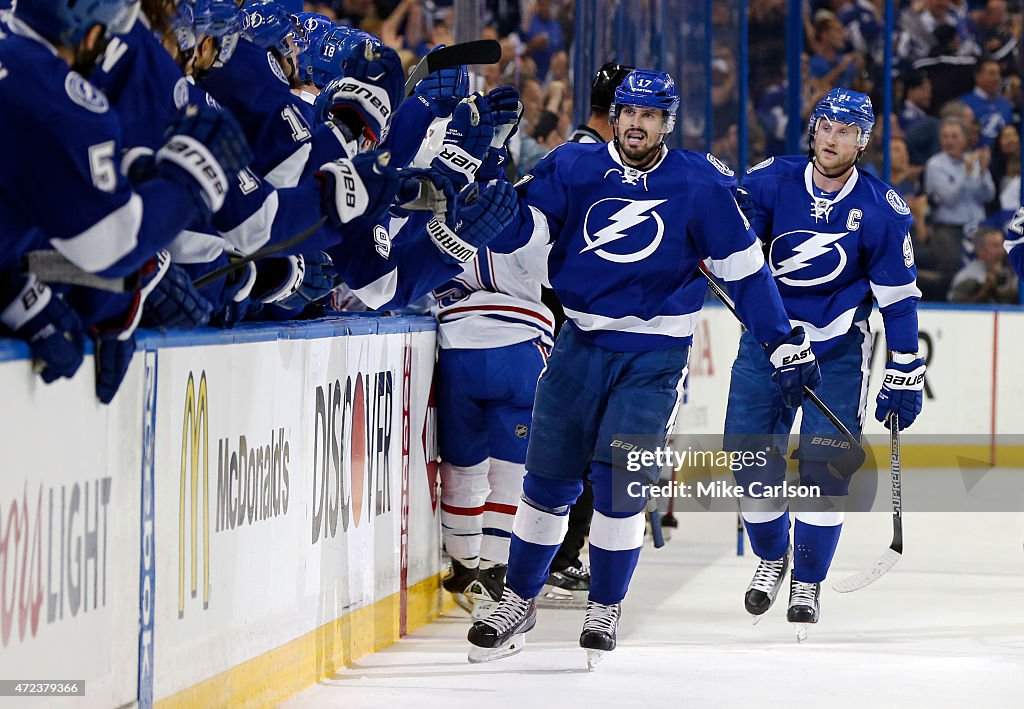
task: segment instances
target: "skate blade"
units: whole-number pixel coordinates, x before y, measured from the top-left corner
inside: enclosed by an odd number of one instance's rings
[[[499,647],[491,648],[483,648],[471,645],[468,654],[468,661],[474,664],[490,662],[517,654],[522,651],[525,646],[526,642],[524,633],[519,633],[511,637],[508,643]]]
[[[811,624],[807,623],[794,623],[796,634],[797,643],[802,643],[806,641],[808,636],[808,630]]]
[[[572,592],[545,585],[541,593],[537,598],[537,605],[540,608],[559,609],[582,609],[586,608],[589,591]]]
[[[757,626],[766,614],[756,615],[751,614],[752,622],[752,626]]]
[[[588,671],[594,671],[601,662],[606,652],[605,650],[586,648]]]

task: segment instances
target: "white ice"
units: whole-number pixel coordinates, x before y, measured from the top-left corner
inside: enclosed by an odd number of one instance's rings
[[[459,609],[291,699],[286,707],[365,707],[412,706],[417,709],[581,707],[730,707],[734,706],[847,707],[956,707],[1021,706],[1021,683],[1024,673],[1024,513],[917,513],[905,515],[905,555],[891,572],[862,591],[842,595],[823,584],[820,622],[811,628],[807,642],[797,645],[793,628],[784,620],[788,581],[774,606],[756,628],[742,608],[743,593],[757,562],[750,552],[736,557],[735,513],[686,513],[668,546],[655,551],[648,540],[624,606],[618,646],[594,673],[587,673],[585,652],[577,644],[584,611],[543,610],[522,654],[481,666],[466,663],[468,616]],[[891,533],[890,517],[883,513],[849,515],[829,579],[841,578],[871,564],[887,547]]]

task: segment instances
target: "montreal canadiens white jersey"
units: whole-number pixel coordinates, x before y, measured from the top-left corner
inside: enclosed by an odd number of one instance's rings
[[[912,241],[910,209],[896,191],[877,178],[854,168],[853,174],[839,193],[824,193],[812,183],[812,167],[806,157],[771,158],[749,170],[743,183],[754,205],[752,229],[766,245],[767,261],[793,324],[803,326],[819,354],[856,323],[867,319],[875,296],[884,319],[888,347],[894,351],[917,351],[916,305],[921,295],[917,287]]]
[[[536,340],[549,347],[553,344],[554,319],[552,313],[541,301],[541,286],[547,284],[546,273],[549,248],[547,232],[537,231],[525,246],[509,255],[481,249],[475,258],[465,264],[461,273],[433,292],[435,303],[431,310],[438,321],[439,345],[445,349],[486,349],[506,346]]]
[[[725,281],[743,320],[760,342],[774,342],[790,333],[790,325],[764,260],[762,249],[739,210],[731,188],[736,185],[732,172],[714,156],[687,151],[665,149],[654,166],[643,172],[623,164],[614,145],[567,143],[553,150],[516,186],[520,199],[519,216],[491,247],[494,251],[510,251],[541,231],[547,233],[553,246],[548,261],[548,277],[573,327],[590,343],[617,351],[643,351],[688,345],[708,288],[697,267],[706,260],[710,270]]]

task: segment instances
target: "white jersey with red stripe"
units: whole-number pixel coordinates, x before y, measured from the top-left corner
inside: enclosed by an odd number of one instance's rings
[[[546,234],[539,229],[525,246],[509,254],[494,253],[482,248],[476,257],[464,265],[462,273],[433,292],[435,302],[431,310],[438,320],[440,347],[448,349],[484,349],[507,346],[537,339],[549,348],[553,343],[554,321],[552,313],[541,301],[541,287],[547,285],[547,260],[550,248]]]

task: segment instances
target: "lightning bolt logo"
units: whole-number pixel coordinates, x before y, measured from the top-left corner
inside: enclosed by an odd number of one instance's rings
[[[656,251],[664,235],[664,222],[654,208],[668,200],[631,200],[620,198],[606,198],[593,204],[588,211],[584,223],[584,237],[587,244],[579,253],[593,252],[603,259],[618,263],[631,263],[643,260]],[[655,220],[656,230],[653,240],[643,248],[635,252],[624,254],[610,252],[604,249],[607,245],[630,236],[631,230],[651,219]],[[625,204],[606,219],[609,223],[591,234],[589,220],[596,207],[607,202],[620,202]],[[596,217],[594,221],[603,221]]]
[[[799,287],[806,287],[829,282],[841,273],[847,262],[847,254],[837,242],[850,232],[843,232],[834,234],[796,230],[780,235],[773,240],[770,252],[770,261],[772,273],[780,282]],[[834,251],[838,253],[838,264],[831,272],[823,276],[802,280],[785,276],[813,265],[815,260]],[[810,237],[791,247],[793,255],[777,262],[775,256],[775,248],[787,237],[799,234],[808,234]]]

